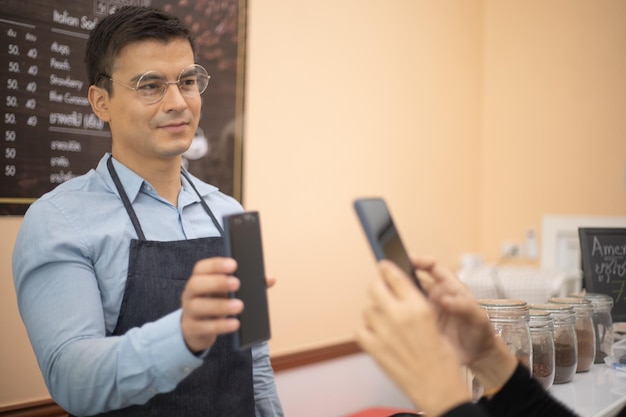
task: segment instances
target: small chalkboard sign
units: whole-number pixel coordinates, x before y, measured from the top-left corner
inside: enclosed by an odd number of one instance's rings
[[[588,292],[599,293],[610,295],[614,301],[612,316],[614,322],[626,322],[626,228],[578,228],[581,250],[581,258],[584,275],[585,286]]]

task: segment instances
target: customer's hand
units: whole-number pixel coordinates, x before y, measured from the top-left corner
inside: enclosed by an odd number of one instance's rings
[[[413,262],[428,293],[428,297],[437,310],[440,329],[457,351],[460,362],[468,366],[486,391],[502,386],[509,378],[515,370],[518,361],[495,333],[486,313],[480,306],[467,287],[450,271],[432,260],[415,258]]]
[[[238,299],[228,297],[228,293],[239,290],[240,283],[238,279],[232,275],[235,271],[237,266],[236,261],[230,258],[214,257],[198,261],[195,265],[191,276],[186,285],[181,298],[182,306],[181,326],[184,339],[190,351],[196,353],[211,347],[215,341],[218,335],[234,332],[239,328],[239,320],[233,316],[241,313],[243,309],[243,302]]]
[[[362,324],[357,331],[357,340],[364,350],[372,356],[376,361],[426,415],[437,416],[457,405],[470,400],[470,395],[455,348],[449,340],[441,333],[438,322],[438,312],[402,271],[394,264],[388,261],[380,261],[381,276],[372,284],[370,292],[371,305],[364,311]]]
[[[487,351],[494,342],[495,335],[493,329],[485,312],[479,305],[467,287],[449,270],[432,260],[424,258],[414,258],[413,263],[430,300],[437,311],[439,325],[442,331],[457,350],[460,362],[465,365],[469,365]]]

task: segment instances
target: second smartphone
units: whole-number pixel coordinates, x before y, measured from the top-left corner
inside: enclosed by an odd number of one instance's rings
[[[354,207],[375,256],[376,260],[388,259],[396,264],[414,281],[415,285],[423,291],[422,287],[392,218],[391,214],[386,203],[382,198],[375,197],[373,198],[363,198],[355,200]]]

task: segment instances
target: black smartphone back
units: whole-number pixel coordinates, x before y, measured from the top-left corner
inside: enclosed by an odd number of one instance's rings
[[[241,326],[234,336],[234,349],[245,349],[257,343],[269,340],[271,336],[266,281],[259,215],[258,212],[245,212],[224,217],[225,256],[234,258],[237,262],[237,269],[234,274],[241,282],[240,289],[231,296],[241,299],[244,304],[244,310],[238,317]]]
[[[376,260],[388,259],[392,261],[400,267],[407,275],[411,277],[417,286],[422,289],[420,282],[397,230],[390,212],[385,201],[381,198],[376,197],[374,198],[362,198],[354,201],[354,207],[364,230],[367,238],[374,253]]]

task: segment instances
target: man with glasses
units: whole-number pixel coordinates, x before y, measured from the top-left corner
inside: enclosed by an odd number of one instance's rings
[[[234,317],[244,309],[241,300],[228,298],[229,293],[238,289],[235,260],[222,257],[222,216],[243,211],[239,203],[181,169],[181,155],[189,148],[199,122],[202,96],[210,81],[206,70],[194,62],[195,46],[189,30],[177,18],[152,8],[126,7],[103,19],[91,33],[85,53],[90,85],[88,96],[94,113],[111,127],[112,148],[93,171],[64,183],[32,204],[25,217],[14,248],[13,271],[19,307],[46,383],[54,401],[73,415],[132,416],[282,416],[266,342],[244,351],[233,351],[230,336],[240,325]]]

